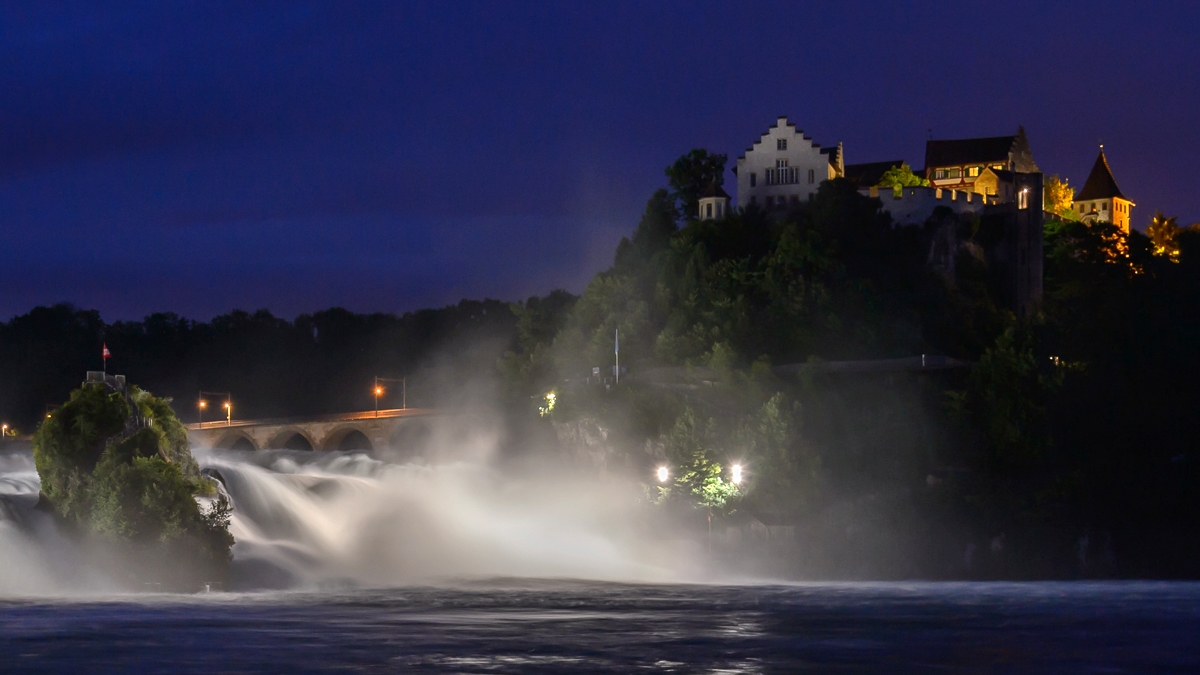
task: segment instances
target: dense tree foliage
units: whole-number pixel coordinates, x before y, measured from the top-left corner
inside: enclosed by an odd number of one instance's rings
[[[946,575],[945,560],[993,575],[1200,575],[1200,548],[1186,532],[1200,525],[1199,465],[1194,450],[1200,419],[1190,413],[1200,398],[1194,377],[1200,352],[1200,232],[1159,224],[1148,237],[1103,223],[1056,220],[1045,224],[1045,298],[1037,313],[1020,320],[1006,310],[986,249],[997,235],[994,224],[939,211],[924,226],[894,227],[878,203],[840,180],[823,183],[814,198],[780,218],[748,208],[717,222],[674,218],[669,192],[655,193],[633,236],[619,245],[612,267],[596,276],[575,303],[559,303],[561,316],[537,318],[542,338],[505,357],[530,363],[518,385],[528,392],[557,388],[556,425],[587,417],[601,420],[625,448],[653,448],[670,469],[671,481],[652,490],[660,501],[710,506],[727,513],[779,514],[841,540],[842,562],[887,554],[884,548],[921,550],[931,556],[904,568],[914,575]],[[913,356],[944,353],[976,365],[962,372],[835,375],[810,366],[824,362]],[[631,368],[620,387],[598,386],[588,376],[597,365],[606,376],[613,361],[613,329],[621,329],[621,360]],[[836,532],[862,527],[876,522],[878,549]],[[730,465],[746,466],[745,482],[732,489]],[[972,568],[973,549],[986,546],[989,554]],[[1022,562],[1017,566],[1001,564],[1008,550]],[[647,483],[654,487],[653,466],[644,466]]]
[[[69,400],[41,424],[34,438],[34,456],[45,498],[58,516],[108,545],[123,575],[132,575],[137,583],[165,583],[173,587],[194,588],[204,581],[222,581],[227,571],[233,539],[227,530],[229,505],[220,497],[202,512],[194,497],[200,495],[216,496],[215,486],[200,474],[188,446],[187,433],[166,402],[132,386],[128,393],[107,393],[103,385],[90,384],[73,391]]]
[[[487,379],[497,355],[515,346],[517,319],[504,301],[484,300],[397,315],[387,314],[357,314],[337,308],[284,320],[264,310],[253,312],[235,311],[202,323],[167,313],[152,314],[141,321],[104,322],[98,313],[63,305],[37,308],[0,325],[0,417],[9,424],[31,432],[50,406],[61,402],[83,380],[86,370],[100,370],[101,343],[106,343],[113,354],[108,371],[125,374],[129,381],[171,398],[178,416],[186,422],[195,421],[197,391],[232,392],[236,417],[247,418],[313,414],[370,409],[372,377],[408,377],[409,405],[434,405],[454,383]],[[381,405],[400,407],[400,391],[390,390]]]
[[[1069,185],[1067,179],[1060,179],[1059,175],[1055,174],[1045,179],[1043,193],[1044,209],[1062,219],[1067,220],[1078,220],[1078,215],[1074,209],[1074,191]]]
[[[929,186],[930,182],[926,179],[916,175],[907,163],[902,162],[899,166],[893,166],[883,173],[877,187],[890,188],[900,188],[914,186]]]

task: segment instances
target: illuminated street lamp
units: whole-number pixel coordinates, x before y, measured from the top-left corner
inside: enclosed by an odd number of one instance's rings
[[[385,393],[385,389],[380,384],[389,382],[396,383],[400,383],[402,387],[402,408],[406,408],[406,378],[388,378],[375,376],[375,382],[373,392],[375,399],[375,404],[376,417],[378,417],[379,402],[379,398]]]
[[[231,426],[231,402],[227,400],[224,404],[224,408],[226,409],[227,413],[227,426]]]
[[[7,439],[8,424],[4,424],[0,426],[0,440],[4,440]]]
[[[198,420],[201,428],[203,427],[203,412],[207,409],[208,405],[207,397],[219,398],[225,400],[224,406],[227,410],[227,425],[230,421],[231,409],[230,401],[232,395],[228,392],[222,392],[204,391],[202,390],[198,392],[197,399]]]
[[[665,483],[669,476],[669,472],[668,467],[664,466],[660,466],[657,470],[657,478],[660,483]]]
[[[742,479],[742,468],[740,464],[735,464],[731,467],[732,477],[732,482],[736,485],[741,483]]]

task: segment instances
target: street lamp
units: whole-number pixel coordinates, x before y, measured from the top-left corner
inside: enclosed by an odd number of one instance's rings
[[[227,413],[227,426],[231,426],[231,402],[227,400],[224,404],[224,408],[226,409]]]
[[[669,472],[668,467],[664,466],[660,466],[657,470],[657,478],[660,483],[664,483],[668,480]]]
[[[402,386],[402,408],[407,408],[406,401],[406,378],[388,378],[375,376],[374,381],[374,390],[376,417],[378,417],[379,398],[385,393],[385,389],[381,385],[381,383],[400,383]]]
[[[742,468],[740,464],[734,464],[731,469],[732,475],[732,482],[736,485],[741,483],[742,477]]]
[[[203,423],[202,416],[204,410],[207,406],[207,401],[202,398],[198,400],[198,425],[201,429],[203,427]]]
[[[0,426],[0,440],[6,440],[7,436],[8,424],[4,424]]]

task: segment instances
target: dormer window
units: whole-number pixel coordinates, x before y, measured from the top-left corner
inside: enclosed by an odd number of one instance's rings
[[[777,150],[782,151],[787,150],[787,139],[777,139]]]
[[[935,170],[934,175],[935,180],[945,179],[946,175],[946,171],[939,169],[940,170]]]
[[[968,177],[977,177],[980,175],[981,167],[969,167],[967,171]]]

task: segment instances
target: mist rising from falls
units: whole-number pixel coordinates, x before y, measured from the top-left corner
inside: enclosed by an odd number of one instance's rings
[[[265,451],[241,453],[197,452],[201,466],[219,473],[235,506],[230,528],[236,540],[234,574],[250,585],[305,586],[342,582],[382,586],[467,577],[515,576],[667,581],[670,577],[654,550],[637,536],[636,496],[613,487],[599,487],[547,476],[514,477],[502,474],[480,463],[458,462],[432,466],[418,463],[391,464],[360,454]]]
[[[670,581],[678,578],[680,552],[650,535],[640,486],[561,472],[494,469],[486,459],[487,451],[461,453],[440,463],[390,460],[386,450],[373,457],[362,453],[285,451],[244,452],[198,449],[193,451],[202,469],[219,477],[234,509],[229,527],[236,540],[230,590],[323,588],[330,585],[390,586],[493,577],[550,577],[634,581]],[[117,592],[120,585],[89,568],[89,553],[58,531],[53,517],[35,508],[40,486],[30,453],[0,453],[0,597]]]
[[[60,534],[52,517],[35,509],[40,491],[40,481],[30,453],[0,453],[0,598],[25,595],[71,595],[89,592],[105,592],[113,589],[114,585],[87,567],[85,552]]]

